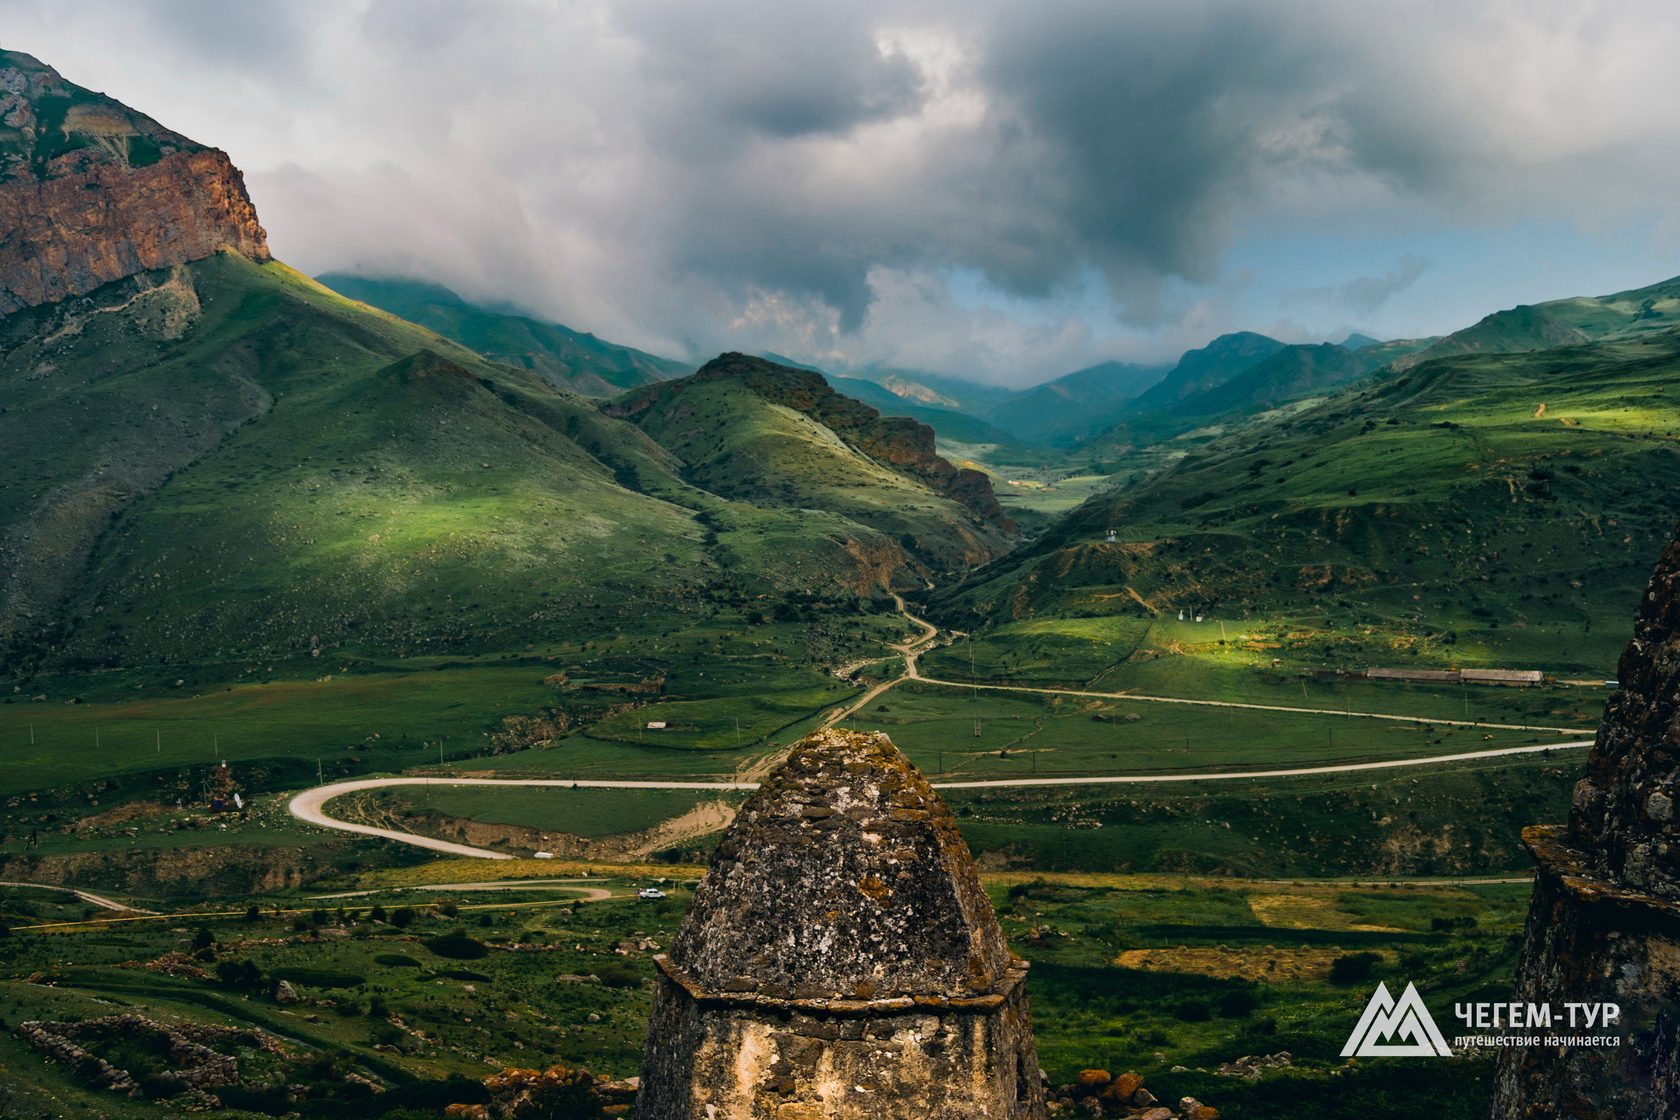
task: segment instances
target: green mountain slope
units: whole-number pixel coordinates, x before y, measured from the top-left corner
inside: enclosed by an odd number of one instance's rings
[[[740,602],[762,595],[851,599],[919,581],[905,563],[909,541],[921,572],[997,556],[1003,531],[966,509],[954,467],[940,491],[919,445],[898,464],[858,455],[819,420],[758,398],[731,413],[730,445],[749,446],[753,425],[779,426],[777,460],[790,468],[779,488],[744,486],[725,469],[694,470],[677,457],[697,451],[693,438],[673,438],[671,450],[530,372],[496,365],[421,328],[348,300],[281,266],[225,254],[169,272],[139,275],[71,303],[48,305],[0,319],[0,440],[12,453],[0,464],[1,636],[11,669],[190,664],[213,678],[216,665],[307,658],[353,649],[395,655],[492,651],[681,613],[695,597]],[[835,422],[874,411],[830,393],[821,405]],[[805,490],[793,466],[807,453],[825,474]]]
[[[224,255],[176,271],[166,284],[129,296],[144,278],[102,289],[104,310],[57,304],[5,319],[6,444],[27,450],[6,469],[7,628],[11,638],[99,664],[184,659],[234,650],[276,656],[350,641],[391,648],[543,622],[592,594],[584,573],[617,573],[630,595],[702,579],[701,530],[685,510],[616,485],[612,471],[565,436],[565,417],[590,411],[530,375],[499,368],[410,324],[356,306],[283,268]],[[678,542],[673,566],[655,581],[636,538],[652,535]],[[166,298],[175,300],[173,321],[154,313]]]
[[[1168,374],[1167,368],[1116,362],[1106,362],[1074,372],[1016,394],[992,406],[987,415],[992,422],[1026,443],[1048,445],[1082,440],[1112,425],[1129,403]]]
[[[941,600],[952,616],[993,620],[1184,611],[1230,619],[1271,619],[1303,649],[1320,629],[1344,635],[1317,654],[1371,664],[1416,656],[1435,661],[1495,661],[1513,654],[1552,667],[1607,673],[1622,635],[1593,636],[1592,619],[1625,616],[1680,511],[1680,423],[1674,403],[1680,371],[1680,332],[1667,332],[1513,355],[1478,355],[1439,360],[1311,409],[1213,439],[1143,486],[1090,500],[1032,546],[985,569]]]
[[[1137,396],[1128,411],[1137,414],[1167,409],[1182,401],[1208,392],[1284,348],[1285,344],[1269,337],[1252,332],[1238,332],[1220,336],[1204,347],[1187,351],[1171,371],[1157,383]]]
[[[1183,417],[1204,417],[1266,410],[1286,402],[1320,393],[1354,381],[1368,372],[1367,363],[1357,354],[1335,344],[1287,346],[1219,385],[1179,402],[1172,410]]]
[[[316,277],[320,283],[344,295],[426,327],[500,363],[535,372],[560,387],[585,396],[610,397],[629,388],[690,373],[693,366],[601,340],[594,336],[522,315],[496,312],[470,303],[441,285],[406,280],[358,277],[338,272]]]
[[[1393,368],[1403,370],[1432,359],[1470,353],[1510,353],[1638,335],[1671,328],[1680,322],[1680,277],[1641,288],[1601,297],[1575,297],[1522,306],[1491,314],[1474,325],[1442,338],[1415,352],[1394,357]]]
[[[604,412],[634,423],[681,461],[684,479],[709,492],[764,508],[828,510],[898,540],[931,570],[983,563],[1004,551],[1012,526],[998,505],[984,474],[954,467],[935,453],[932,429],[906,418],[882,417],[873,408],[834,392],[819,373],[730,353],[709,363],[691,377],[646,387],[613,401]]]

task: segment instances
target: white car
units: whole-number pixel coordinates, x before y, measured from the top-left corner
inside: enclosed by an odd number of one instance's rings
[[[637,897],[646,900],[658,900],[667,898],[666,893],[658,889],[649,887],[638,890]]]

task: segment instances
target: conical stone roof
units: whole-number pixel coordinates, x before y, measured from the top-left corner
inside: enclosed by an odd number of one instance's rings
[[[797,745],[785,763],[744,806],[718,848],[670,952],[670,963],[705,991],[797,1000],[878,1000],[905,997],[967,998],[990,993],[1002,983],[1013,960],[970,855],[946,806],[919,772],[885,735],[831,730],[816,733]]]

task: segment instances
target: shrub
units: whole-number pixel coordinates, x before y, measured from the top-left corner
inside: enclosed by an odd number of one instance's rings
[[[251,960],[237,961],[224,959],[216,964],[215,973],[221,983],[231,988],[252,990],[265,986],[265,979],[259,967]]]
[[[1375,967],[1381,960],[1380,954],[1372,952],[1360,952],[1337,957],[1332,961],[1329,976],[1330,982],[1338,984],[1352,984],[1363,980],[1370,976]]]
[[[438,956],[461,960],[480,959],[488,954],[488,949],[483,943],[467,935],[464,930],[457,929],[447,934],[421,941],[425,947]]]
[[[613,961],[599,967],[594,971],[603,985],[615,988],[631,988],[639,986],[641,982],[641,976],[634,966],[622,961]]]
[[[1221,995],[1218,1001],[1218,1013],[1221,1018],[1235,1019],[1246,1018],[1259,1006],[1259,998],[1252,989],[1234,989]]]
[[[365,983],[365,977],[359,974],[304,967],[287,967],[276,972],[277,978],[285,979],[295,985],[300,984],[314,987],[329,988],[348,988],[360,986]]]
[[[1212,1018],[1212,1005],[1207,999],[1199,997],[1192,997],[1178,1001],[1172,1009],[1172,1013],[1175,1018],[1185,1022],[1205,1022]]]

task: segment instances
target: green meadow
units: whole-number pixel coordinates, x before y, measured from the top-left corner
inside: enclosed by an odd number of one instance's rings
[[[607,902],[579,902],[576,891],[519,885],[517,876],[549,871],[577,879],[589,866],[522,862],[504,891],[473,890],[459,875],[487,878],[498,869],[480,862],[357,874],[310,889],[218,900],[154,918],[87,922],[88,905],[41,891],[0,888],[7,952],[0,974],[0,1016],[6,1023],[98,1017],[133,1010],[154,1018],[262,1029],[283,1039],[282,1055],[239,1054],[254,1083],[224,1091],[218,1116],[253,1117],[299,1111],[264,1084],[306,1085],[308,1117],[403,1117],[485,1099],[478,1083],[497,1066],[581,1066],[607,1076],[628,1077],[639,1068],[654,953],[668,946],[689,897],[694,867],[623,876],[598,865],[585,881],[616,896]],[[1192,1094],[1230,1114],[1273,1109],[1286,1099],[1293,1115],[1395,1117],[1371,1091],[1413,1074],[1402,1060],[1372,1060],[1347,1068],[1337,1054],[1375,982],[1415,982],[1438,1018],[1449,1018],[1453,1000],[1502,998],[1511,982],[1527,884],[1423,884],[1396,880],[1251,882],[1200,876],[1028,873],[989,874],[984,879],[1013,950],[1034,962],[1029,985],[1040,1062],[1056,1085],[1071,1081],[1080,1069],[1136,1070],[1161,1099]],[[44,1063],[14,1032],[0,1032],[7,1107],[21,1115],[102,1115],[129,1120],[169,1114],[170,1102],[102,1092],[67,1064]],[[1442,1065],[1431,1088],[1405,1094],[1408,1110],[1424,1095],[1437,1116],[1469,1117],[1486,1108],[1488,1064],[1469,1059]],[[1292,1061],[1252,1082],[1213,1072],[1239,1055],[1285,1052]],[[117,1043],[94,1043],[150,1086],[159,1059]],[[134,967],[179,952],[192,972],[176,975]],[[671,896],[653,903],[626,896],[655,881]],[[346,1074],[375,1078],[386,1091],[370,1099]],[[284,979],[301,1002],[277,1003],[273,988]]]

